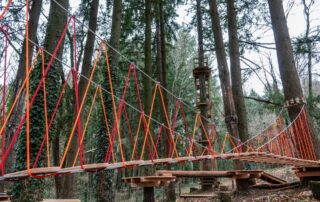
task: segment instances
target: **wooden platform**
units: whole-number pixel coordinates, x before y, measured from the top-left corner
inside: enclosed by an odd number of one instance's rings
[[[302,178],[319,178],[320,180],[320,166],[318,167],[297,167],[293,168],[296,175],[298,177],[301,179]]]
[[[7,195],[7,193],[0,193],[0,200],[1,202],[6,201],[10,201],[10,197],[11,196]]]
[[[261,170],[243,170],[221,171],[191,171],[171,170],[161,170],[156,172],[156,175],[161,176],[172,176],[179,177],[200,178],[223,178],[244,179],[257,178],[272,184],[282,184],[286,183],[286,181],[277,177],[267,173]]]
[[[153,187],[168,186],[170,183],[171,182],[175,181],[176,177],[172,176],[142,176],[138,177],[134,177],[122,178],[122,180],[123,182],[131,185],[131,187]]]
[[[53,167],[45,168],[36,168],[30,170],[32,176],[38,177],[43,177],[52,175],[69,174],[83,172],[96,172],[107,169],[115,169],[133,167],[148,166],[170,164],[178,163],[182,163],[188,161],[196,161],[217,159],[238,160],[248,162],[262,163],[269,164],[275,164],[290,165],[298,167],[320,167],[320,161],[315,161],[281,156],[272,154],[268,154],[264,152],[251,152],[247,153],[238,153],[218,154],[212,155],[194,156],[190,156],[175,158],[166,158],[151,160],[138,160],[122,162],[112,163],[103,163],[89,164],[81,166],[70,167],[66,168]],[[29,177],[27,169],[23,171],[16,172],[14,173],[10,173],[0,177],[0,181],[3,180],[22,180]]]
[[[178,197],[183,198],[194,198],[192,199],[199,198],[210,198],[218,196],[212,193],[210,194],[211,193],[205,194],[197,194],[183,193],[185,194],[180,194],[180,196]]]

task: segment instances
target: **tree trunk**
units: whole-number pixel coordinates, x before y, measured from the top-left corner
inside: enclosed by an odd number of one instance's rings
[[[238,38],[237,29],[238,31],[237,24],[237,17],[235,6],[233,0],[227,0],[227,6],[228,24],[229,46],[230,63],[232,86],[233,99],[235,104],[236,112],[238,119],[238,128],[240,140],[243,142],[247,141],[249,138],[248,130],[247,115],[242,85],[242,79],[240,61],[240,56]],[[255,180],[250,178],[249,183],[251,184],[255,184]]]
[[[145,29],[145,66],[144,70],[146,74],[151,75],[152,75],[152,31],[151,27],[152,21],[152,14],[151,7],[152,1],[150,0],[146,0],[145,5],[145,24],[146,22]],[[144,80],[143,78],[144,84],[144,107],[145,105],[144,111],[148,114],[149,111],[151,107],[152,91],[153,90],[152,85],[153,87],[152,82],[149,78],[145,78]]]
[[[302,3],[304,8],[304,12],[306,24],[306,26],[305,41],[307,45],[307,54],[308,60],[307,64],[308,70],[308,90],[309,96],[312,96],[312,58],[312,42],[310,38],[309,40],[310,28],[310,22],[311,24],[310,17],[310,9],[313,3],[315,2],[312,0],[309,4],[309,6],[306,1],[307,0],[302,0]]]
[[[223,98],[225,117],[225,122],[227,126],[229,132],[231,136],[235,138],[239,138],[238,119],[236,112],[232,91],[230,77],[229,73],[224,45],[220,23],[216,0],[209,0],[210,12],[212,24],[212,27],[214,35],[216,55],[218,67],[220,82]],[[239,161],[234,161],[234,169],[243,169],[243,164]],[[246,187],[244,182],[237,181],[237,185],[238,189],[243,189]]]
[[[158,3],[157,7],[158,11],[157,28],[156,32],[157,36],[157,61],[158,79],[161,85],[165,88],[167,88],[167,68],[166,55],[166,51],[165,18],[165,3],[161,0],[159,0]],[[175,193],[174,184],[170,183],[168,187],[166,187],[166,201],[175,201]],[[168,145],[167,144],[163,144],[163,148],[162,153],[163,156],[167,156],[169,149]],[[169,111],[168,101],[167,94],[164,90],[163,93],[166,110]],[[161,109],[163,107],[160,107],[161,121],[162,120],[164,124],[165,122],[165,117],[164,113]],[[162,136],[162,142],[164,143],[167,141],[165,137],[166,136]],[[171,169],[169,165],[166,169]]]
[[[91,62],[93,55],[95,40],[95,35],[90,31],[88,31],[87,36],[87,40],[85,45],[83,61],[81,71],[81,75],[84,77],[80,77],[79,86],[78,84],[79,105],[82,101],[86,87],[88,83],[86,78],[88,78],[91,72],[91,66],[92,66]],[[64,175],[63,178],[63,188],[57,193],[61,193],[56,197],[59,198],[66,199],[70,198],[74,198],[74,193],[75,175]],[[90,9],[89,18],[89,29],[95,32],[97,28],[97,18],[99,6],[99,0],[93,0],[90,5],[91,5]],[[71,145],[65,163],[66,167],[72,166],[75,156],[77,152],[78,144],[78,139],[75,135],[72,140]],[[60,176],[55,179],[59,180]],[[74,66],[78,66],[75,63]],[[81,116],[81,121],[83,118]]]
[[[33,134],[30,138],[30,165],[32,166],[41,143],[42,138],[45,133],[45,128],[43,123],[44,117],[43,89],[41,89],[35,100],[35,104],[31,107],[30,114],[30,134]],[[60,38],[67,20],[67,12],[65,11],[52,1],[50,8],[48,22],[44,44],[44,49],[49,52],[53,53]],[[11,190],[14,200],[19,201],[38,201],[42,199],[43,195],[43,180],[39,180],[30,178],[22,182],[17,182],[12,186]],[[46,77],[47,99],[47,116],[51,117],[57,100],[60,83],[60,75],[62,71],[61,64],[55,60],[54,61],[51,68]],[[25,139],[21,138],[16,148],[17,154],[17,162],[14,167],[18,170],[26,169],[26,163],[25,159],[26,151],[26,146]],[[35,67],[30,77],[30,95],[33,95],[42,75],[41,62],[35,66]],[[51,125],[50,132],[51,130],[51,135],[50,139],[55,137],[56,131],[56,124],[55,122]],[[63,52],[63,42],[55,57],[61,60]],[[58,2],[67,9],[68,7],[68,0],[59,0]],[[44,158],[42,155],[38,162],[37,166],[44,166]],[[45,53],[45,64],[49,63],[51,56]],[[24,127],[20,134],[25,134],[26,130]]]
[[[281,78],[283,85],[285,100],[287,101],[298,98],[303,99],[303,93],[297,71],[294,60],[293,51],[290,38],[283,7],[282,0],[268,0],[269,7],[274,35],[276,45],[278,62],[280,73]],[[289,116],[292,121],[298,116],[300,111],[301,111],[302,105],[296,105],[288,107]],[[319,141],[314,132],[312,132],[312,141],[314,142],[315,150],[318,159],[320,154]],[[311,131],[314,131],[311,121],[308,114],[309,124]]]
[[[114,172],[109,170],[110,171],[105,171],[95,174],[96,180],[96,201],[101,202],[114,201],[115,194],[113,180],[114,176]],[[113,3],[112,26],[111,33],[111,38],[110,43],[113,48],[117,50],[120,48],[121,22],[122,20],[121,16],[122,6],[122,0],[114,0]],[[104,125],[99,133],[98,139],[99,144],[97,154],[97,159],[100,161],[104,161],[105,153],[106,149],[109,144],[109,141],[105,134],[106,134],[105,124],[103,116],[101,116],[101,124],[104,124]],[[109,57],[110,61],[111,74],[114,85],[116,85],[117,80],[115,71],[118,67],[119,61],[119,55],[112,49],[110,49]],[[104,95],[105,99],[105,105],[108,116],[113,114],[112,106],[112,102],[109,95]],[[105,87],[108,91],[110,88],[108,78],[104,78]],[[109,124],[113,126],[112,118],[113,117],[109,117]],[[99,145],[102,143],[105,145],[103,146]],[[105,76],[108,74],[104,74]]]
[[[144,187],[143,189],[144,199],[143,197],[143,202],[155,202],[154,193],[154,187]]]
[[[235,6],[233,0],[227,0],[228,25],[229,43],[230,65],[232,85],[232,91],[237,115],[238,119],[238,124],[239,136],[242,142],[243,142],[249,139],[248,131],[247,116],[243,92],[242,83],[242,79],[240,61],[240,56],[237,30],[237,23]]]

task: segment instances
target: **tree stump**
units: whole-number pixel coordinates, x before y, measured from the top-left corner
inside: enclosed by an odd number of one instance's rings
[[[320,181],[311,181],[310,180],[309,185],[312,191],[313,195],[314,198],[318,200],[320,199]]]

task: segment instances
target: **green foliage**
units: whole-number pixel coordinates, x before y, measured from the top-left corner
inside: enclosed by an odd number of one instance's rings
[[[30,167],[32,168],[34,162],[42,141],[45,133],[44,103],[43,90],[41,87],[39,92],[30,111]],[[43,180],[34,178],[28,178],[27,180],[19,182],[13,184],[10,189],[10,193],[15,201],[38,201],[42,199],[43,195]],[[58,97],[59,79],[56,67],[54,65],[48,73],[46,80],[47,101],[47,105],[48,117],[51,117]],[[26,123],[20,133],[20,137],[16,146],[16,161],[14,169],[18,171],[20,170],[24,170],[27,168],[26,161],[26,153],[27,155],[26,146]],[[34,95],[34,94],[39,83],[42,75],[41,64],[39,63],[32,72],[30,82],[30,95]],[[38,162],[37,167],[41,167],[45,166],[44,159],[46,151],[44,147]],[[57,124],[53,123],[50,130],[51,134],[51,138],[54,136],[55,132],[56,125]]]

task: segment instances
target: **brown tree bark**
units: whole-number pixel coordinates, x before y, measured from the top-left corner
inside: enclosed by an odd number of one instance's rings
[[[91,4],[89,16],[89,29],[92,31],[88,31],[87,36],[87,40],[85,45],[83,61],[81,71],[81,75],[84,76],[79,78],[78,92],[79,94],[79,102],[81,103],[84,95],[85,89],[87,85],[87,79],[83,78],[85,77],[88,78],[91,72],[91,62],[93,54],[94,47],[95,41],[95,35],[91,32],[95,32],[97,28],[97,18],[99,6],[99,0],[92,0]],[[63,181],[63,186],[56,192],[58,193],[57,198],[67,199],[70,198],[74,198],[74,193],[75,175],[66,175],[62,177]],[[71,145],[65,163],[66,167],[72,166],[77,150],[78,146],[78,139],[75,135],[72,140]],[[62,178],[58,176],[56,183],[62,183],[58,180]],[[73,64],[76,65],[78,64]],[[82,121],[82,116],[81,119]]]
[[[239,136],[242,142],[243,142],[249,139],[248,129],[247,116],[246,108],[244,98],[242,84],[242,79],[240,61],[240,54],[239,49],[238,36],[237,32],[238,30],[237,26],[236,11],[235,6],[233,0],[227,0],[227,7],[228,27],[229,45],[230,65],[232,85],[232,90],[234,102],[235,103],[236,112],[238,119],[238,124]]]
[[[293,51],[291,44],[291,41],[287,25],[284,11],[283,7],[282,0],[268,0],[269,7],[276,46],[278,62],[280,73],[281,78],[283,85],[285,100],[289,100],[298,98],[302,99],[304,95],[302,89],[295,64],[294,60]],[[291,120],[294,120],[299,114],[303,105],[295,105],[288,108],[289,115]],[[319,158],[320,148],[319,140],[318,139],[314,132],[312,134],[312,140],[314,144],[317,157]],[[312,121],[309,117],[309,125],[313,132],[313,126]]]
[[[227,0],[227,7],[228,27],[229,45],[230,65],[231,73],[232,87],[233,99],[235,104],[236,112],[238,119],[238,128],[240,140],[243,142],[247,141],[249,139],[247,115],[244,97],[242,85],[242,78],[240,61],[240,57],[238,37],[237,30],[238,32],[237,23],[237,15],[235,6],[233,0]],[[255,179],[251,179],[247,181],[251,184],[255,184]]]
[[[158,15],[156,28],[157,48],[157,73],[158,79],[161,85],[165,88],[167,88],[167,70],[166,53],[167,55],[166,45],[165,14],[165,2],[162,0],[158,0],[157,3],[157,7]],[[175,201],[175,193],[174,184],[170,183],[168,187],[166,187],[166,201]],[[162,150],[163,156],[167,156],[169,149],[168,145],[167,144],[163,144]],[[167,94],[164,90],[163,93],[166,110],[169,111],[168,101]],[[165,116],[163,112],[163,111],[160,106],[160,111],[161,119],[165,124]],[[162,143],[166,142],[166,140],[164,136],[162,136]],[[170,169],[170,166],[168,166],[168,169]]]
[[[114,173],[113,171],[104,171],[97,174],[96,177],[97,180],[96,185],[96,201],[101,202],[114,201],[115,193],[115,187],[113,183]],[[121,14],[122,8],[122,0],[114,0],[113,3],[112,26],[111,31],[111,35],[110,44],[115,50],[119,50],[120,46],[121,24],[122,18]],[[109,53],[111,74],[114,85],[116,85],[117,81],[117,75],[114,71],[118,68],[119,60],[119,55],[111,47]],[[112,103],[106,100],[105,103],[107,109],[111,110],[106,112],[109,114],[112,114]],[[105,153],[105,147],[100,147],[98,152]],[[104,78],[105,82],[108,83],[108,78]],[[110,120],[109,125],[114,125]]]
[[[152,21],[152,10],[151,12],[152,5],[152,1],[150,0],[146,0],[145,3],[145,47],[144,51],[145,57],[145,66],[144,70],[146,74],[151,75],[152,75],[152,31],[151,27]],[[147,115],[149,111],[151,106],[151,102],[152,96],[151,98],[153,88],[152,81],[149,79],[144,79],[144,104],[145,108],[144,109]]]
[[[225,118],[225,122],[227,126],[229,132],[231,136],[235,138],[239,138],[238,119],[236,112],[231,85],[230,77],[228,68],[226,54],[222,34],[220,23],[219,13],[218,12],[216,0],[209,0],[210,14],[211,15],[212,27],[214,35],[216,56],[217,60],[220,82],[224,106]],[[248,184],[242,181],[237,180],[237,188],[240,190],[246,189]],[[243,169],[243,164],[238,161],[234,161],[234,169]]]
[[[307,45],[307,54],[308,60],[307,64],[308,70],[308,90],[309,96],[312,96],[313,91],[312,86],[313,88],[312,79],[312,43],[311,39],[309,39],[311,25],[310,15],[310,11],[311,7],[314,3],[314,0],[312,0],[309,4],[305,1],[307,0],[302,0],[302,2],[304,10],[305,20],[306,24],[305,41]]]

